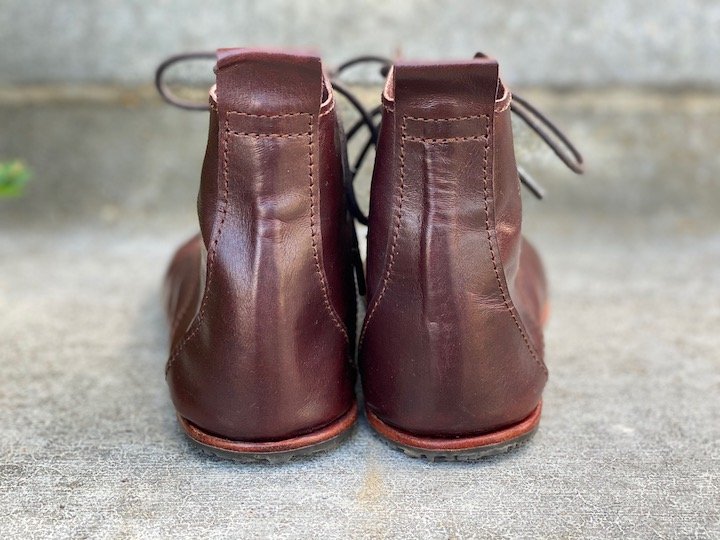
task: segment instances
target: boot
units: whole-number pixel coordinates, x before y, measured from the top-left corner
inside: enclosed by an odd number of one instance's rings
[[[548,375],[543,356],[543,324],[547,316],[547,288],[543,267],[536,251],[521,233],[520,180],[514,154],[510,112],[512,95],[499,79],[497,62],[480,55],[471,61],[441,64],[397,63],[389,73],[383,93],[383,112],[371,192],[367,265],[368,310],[359,340],[360,367],[368,422],[381,436],[410,455],[443,460],[471,460],[508,450],[528,440],[539,426],[542,393]]]
[[[174,256],[166,278],[166,310],[170,325],[171,351],[165,374],[180,425],[192,441],[214,454],[242,461],[282,461],[333,447],[348,436],[357,416],[352,365],[355,340],[355,288],[350,248],[354,232],[344,199],[344,142],[339,127],[332,87],[317,57],[259,50],[229,49],[217,51],[216,85],[210,92],[210,128],[198,199],[200,233],[182,246]]]

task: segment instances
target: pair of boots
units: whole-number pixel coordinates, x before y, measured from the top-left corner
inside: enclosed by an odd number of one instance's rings
[[[534,186],[515,163],[510,112],[514,109],[578,172],[583,159],[551,123],[530,105],[513,97],[499,79],[497,62],[481,55],[470,61],[447,63],[396,63],[387,67],[381,107],[368,114],[342,86],[331,81],[317,57],[294,53],[246,49],[225,49],[217,51],[216,84],[209,92],[210,128],[198,199],[200,233],[182,246],[173,258],[166,279],[166,308],[170,324],[171,351],[165,373],[180,424],[191,440],[214,454],[244,461],[280,461],[332,448],[348,437],[359,413],[355,395],[356,345],[367,420],[378,434],[410,455],[436,459],[473,459],[508,450],[528,440],[538,427],[547,372],[543,357],[543,327],[548,313],[545,276],[537,252],[521,235],[520,180]],[[377,145],[368,222],[366,316],[356,341],[356,289],[365,290],[351,211],[357,212],[350,183],[352,178],[335,99],[336,92],[351,97]],[[379,129],[372,121],[381,114]]]

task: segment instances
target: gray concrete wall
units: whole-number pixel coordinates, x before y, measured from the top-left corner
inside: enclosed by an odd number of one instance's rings
[[[501,58],[506,77],[514,84],[594,87],[620,84],[627,85],[720,87],[720,4],[717,0],[605,1],[550,0],[458,1],[419,0],[411,1],[374,0],[349,2],[336,0],[220,0],[216,2],[127,0],[33,0],[0,0],[0,85],[70,82],[139,84],[148,81],[159,59],[178,51],[238,45],[312,46],[321,51],[330,64],[357,53],[391,54],[399,48],[407,58],[468,57],[478,48]]]

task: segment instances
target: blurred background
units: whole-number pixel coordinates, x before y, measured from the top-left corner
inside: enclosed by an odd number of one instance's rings
[[[262,537],[309,530],[324,536],[513,537],[720,537],[718,470],[720,466],[720,63],[720,3],[714,0],[668,0],[655,2],[546,0],[469,1],[280,1],[0,0],[0,414],[0,510],[0,536],[150,537],[233,534],[238,523]],[[517,159],[548,191],[542,202],[525,193],[524,228],[544,255],[552,287],[554,315],[546,336],[550,377],[542,426],[533,444],[521,452],[475,465],[428,465],[399,456],[378,443],[363,422],[351,443],[329,456],[280,468],[242,467],[197,456],[178,432],[162,377],[167,345],[159,295],[163,272],[175,246],[196,230],[195,199],[207,135],[207,115],[170,108],[157,97],[152,85],[156,65],[170,54],[230,46],[299,47],[319,51],[330,68],[359,53],[416,59],[465,59],[480,50],[499,59],[504,82],[553,118],[586,155],[587,175],[576,178],[523,124],[515,124]],[[378,103],[381,79],[374,69],[349,72],[347,81],[369,107]],[[211,63],[200,63],[187,78],[196,87],[212,84]],[[371,159],[357,181],[361,202],[367,204]]]
[[[3,127],[0,160],[21,159],[35,173],[24,198],[0,205],[1,212],[31,223],[69,213],[73,219],[113,220],[113,216],[150,212],[163,204],[177,212],[197,183],[197,162],[203,151],[205,118],[162,107],[151,86],[155,66],[168,55],[189,50],[212,50],[221,46],[284,46],[316,49],[330,68],[355,55],[373,54],[414,59],[467,58],[481,50],[499,59],[503,76],[513,90],[528,92],[538,105],[551,111],[588,155],[589,179],[573,179],[554,163],[543,179],[551,194],[546,203],[564,210],[570,200],[592,212],[614,205],[616,211],[658,210],[672,200],[677,214],[714,211],[717,201],[718,141],[716,92],[720,86],[720,4],[714,0],[666,1],[653,4],[615,0],[592,2],[514,0],[507,2],[439,2],[427,0],[401,2],[220,1],[207,5],[191,1],[2,1],[0,12],[0,100]],[[543,160],[551,154],[531,138],[517,148],[523,160]],[[360,69],[347,75],[357,84],[380,83],[377,73]],[[201,85],[212,83],[211,63],[193,71]],[[378,100],[375,88],[365,96],[369,106]]]

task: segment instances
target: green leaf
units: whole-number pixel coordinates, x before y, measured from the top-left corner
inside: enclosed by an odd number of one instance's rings
[[[20,160],[14,160],[9,162],[0,162],[0,197],[13,197],[21,195],[25,185],[32,175],[29,170]]]

